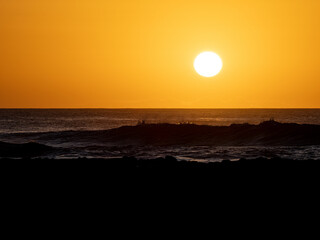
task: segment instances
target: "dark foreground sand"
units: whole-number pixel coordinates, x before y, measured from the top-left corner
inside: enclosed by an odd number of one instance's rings
[[[89,159],[85,158],[71,159],[49,159],[41,158],[31,159],[27,158],[19,159],[1,158],[0,163],[2,174],[18,172],[21,174],[38,174],[42,173],[51,174],[56,174],[60,173],[70,175],[76,175],[80,176],[89,175],[104,175],[111,174],[115,172],[140,172],[183,173],[204,174],[209,176],[230,175],[257,176],[265,176],[269,177],[278,175],[289,176],[298,176],[304,174],[311,176],[320,177],[320,160],[295,160],[276,158],[269,159],[265,158],[247,159],[241,159],[238,161],[231,161],[227,160],[220,162],[212,162],[208,163],[192,161],[178,161],[175,157],[168,156],[164,158],[150,159],[138,159],[134,157],[128,157],[109,159]]]
[[[273,208],[272,217],[285,209],[292,214],[296,214],[298,210],[304,212],[308,206],[313,206],[306,212],[313,211],[318,204],[318,193],[320,178],[320,161],[295,161],[287,159],[268,159],[260,158],[252,160],[226,161],[219,163],[206,163],[179,161],[172,157],[144,160],[137,159],[133,157],[126,157],[115,159],[71,159],[56,160],[44,159],[0,159],[1,193],[7,204],[2,206],[13,206],[7,210],[18,209],[21,213],[27,209],[31,212],[25,216],[32,216],[35,209],[46,214],[50,212],[49,217],[58,213],[58,218],[64,219],[65,214],[70,212],[71,216],[82,219],[84,212],[99,214],[104,218],[109,218],[110,211],[115,212],[121,222],[131,216],[130,223],[141,221],[141,212],[148,212],[148,216],[142,220],[156,224],[150,219],[158,219],[158,216],[164,215],[162,219],[175,221],[170,217],[179,209],[178,214],[183,219],[188,216],[189,221],[198,221],[198,218],[190,218],[189,214],[194,213],[208,215],[203,219],[220,218],[216,216],[218,211],[223,212],[223,216],[230,218],[234,214],[244,221],[248,213],[248,209],[261,218]],[[273,206],[277,206],[281,210],[275,210]]]

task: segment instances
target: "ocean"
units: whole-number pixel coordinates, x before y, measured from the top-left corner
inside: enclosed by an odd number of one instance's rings
[[[237,160],[241,158],[272,157],[278,157],[302,160],[307,159],[320,159],[320,146],[316,144],[281,145],[245,144],[225,144],[220,145],[214,144],[206,145],[205,141],[200,144],[137,144],[130,142],[126,142],[126,136],[123,137],[123,142],[107,142],[96,138],[97,135],[108,134],[108,130],[128,126],[134,126],[144,124],[157,124],[166,123],[183,125],[188,124],[215,126],[229,126],[233,124],[258,124],[271,119],[281,123],[290,123],[320,125],[320,109],[0,109],[0,141],[8,143],[23,143],[34,142],[52,147],[56,150],[40,155],[43,157],[60,159],[84,157],[91,158],[110,158],[126,156],[134,156],[140,158],[154,158],[169,155],[181,160],[206,161]]]

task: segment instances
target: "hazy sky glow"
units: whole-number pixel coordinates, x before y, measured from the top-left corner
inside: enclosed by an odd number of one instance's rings
[[[152,108],[243,108],[259,107],[263,108],[302,107],[320,107],[320,0],[314,0],[160,0],[0,0],[0,107],[47,107],[51,108],[86,107],[119,108],[145,107]],[[203,78],[196,73],[193,67],[194,58],[203,51],[212,51],[218,54],[223,62],[222,72],[212,78]]]

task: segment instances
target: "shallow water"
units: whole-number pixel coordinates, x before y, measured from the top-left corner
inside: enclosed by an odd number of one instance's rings
[[[182,160],[208,162],[215,162],[225,160],[239,160],[240,158],[253,159],[259,157],[271,158],[278,157],[299,160],[307,160],[309,159],[320,160],[320,146],[305,146],[301,147],[291,146],[272,146],[268,147],[256,146],[221,146],[217,147],[207,146],[195,146],[191,147],[177,146],[168,146],[164,147],[148,146],[129,146],[116,148],[114,147],[90,146],[92,147],[74,148],[66,150],[61,149],[60,154],[48,155],[48,157],[57,158],[75,158],[79,157],[96,158],[107,158],[127,156],[133,156],[144,159],[150,159],[159,157],[172,156],[176,157],[178,160]]]

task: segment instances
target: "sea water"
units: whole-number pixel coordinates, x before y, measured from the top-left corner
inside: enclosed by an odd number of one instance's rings
[[[270,157],[282,157],[296,159],[320,159],[320,146],[231,146],[129,146],[115,146],[86,142],[79,143],[75,138],[69,140],[57,137],[62,133],[69,131],[75,132],[107,130],[124,126],[133,126],[140,122],[151,123],[191,123],[202,125],[227,126],[236,123],[245,123],[256,124],[271,119],[284,123],[313,124],[320,125],[320,109],[0,109],[0,141],[16,143],[23,143],[35,140],[40,143],[61,149],[46,157],[59,158],[89,157],[111,158],[109,157],[135,156],[141,158],[154,158],[169,155],[186,160],[208,161],[235,160],[241,158]],[[42,141],[40,135],[48,132],[56,134],[51,140],[46,139]]]

